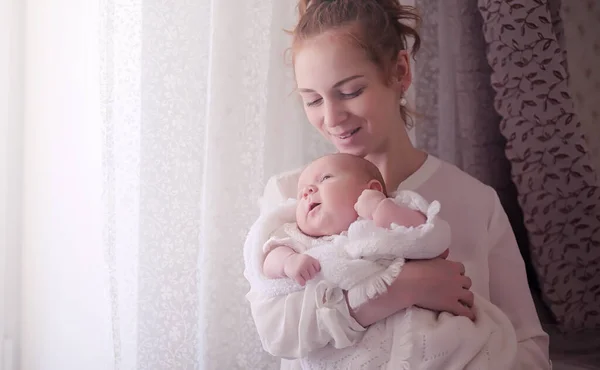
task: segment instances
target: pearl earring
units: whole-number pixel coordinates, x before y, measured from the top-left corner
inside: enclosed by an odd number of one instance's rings
[[[407,100],[403,95],[402,98],[400,100],[400,106],[404,107],[405,106],[407,105]]]
[[[400,102],[399,102],[401,107],[405,107],[407,104],[407,99],[405,97],[405,92],[404,88],[401,88],[401,97]]]

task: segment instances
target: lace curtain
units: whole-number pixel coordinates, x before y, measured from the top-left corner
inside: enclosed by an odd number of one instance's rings
[[[0,169],[10,185],[1,189],[7,216],[0,229],[7,242],[2,254],[3,289],[0,293],[8,309],[1,311],[4,369],[276,369],[279,364],[262,351],[244,295],[248,288],[243,277],[242,246],[246,231],[258,212],[257,202],[268,176],[300,165],[330,149],[306,123],[299,102],[294,96],[290,69],[285,62],[285,50],[290,41],[283,30],[291,27],[295,16],[294,1],[241,2],[237,0],[208,1],[120,0],[85,1],[65,0],[50,5],[40,0],[23,3],[9,1],[12,22],[0,23],[0,29],[11,27],[10,42],[19,44],[11,58],[10,116],[6,166]]]
[[[20,19],[22,8],[16,1],[5,1],[0,3],[0,29],[3,35],[0,39],[0,369],[16,369],[13,354],[20,339],[19,321],[19,312],[20,250],[18,246],[21,242],[20,221],[22,214],[20,204],[22,181],[22,165],[21,144],[22,140],[23,100],[22,72],[23,36]]]

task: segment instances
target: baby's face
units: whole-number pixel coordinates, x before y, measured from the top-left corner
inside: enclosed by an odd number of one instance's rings
[[[296,220],[300,229],[308,235],[316,237],[338,234],[347,230],[351,223],[358,218],[354,206],[359,196],[368,186],[369,178],[353,161],[341,156],[327,156],[319,159],[309,165],[301,174],[298,186],[298,205],[296,211]]]

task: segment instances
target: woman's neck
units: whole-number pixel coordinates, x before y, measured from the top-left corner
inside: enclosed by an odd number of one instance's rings
[[[365,157],[377,166],[382,174],[387,188],[390,192],[396,190],[400,184],[419,169],[423,164],[427,158],[427,153],[413,147],[407,135],[401,135],[397,139],[387,143],[386,148],[379,153],[373,153]]]

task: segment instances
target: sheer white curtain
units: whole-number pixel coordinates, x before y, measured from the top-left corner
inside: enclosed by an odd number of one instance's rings
[[[283,31],[293,23],[295,1],[241,2],[237,0],[201,1],[119,0],[31,0],[25,3],[11,2],[24,15],[13,22],[18,32],[10,40],[22,39],[23,50],[11,55],[25,61],[22,79],[18,73],[20,63],[10,63],[8,77],[17,75],[7,91],[9,135],[1,169],[11,181],[1,188],[6,214],[0,232],[8,236],[0,270],[4,278],[2,322],[7,369],[276,369],[276,362],[262,352],[243,296],[247,289],[243,276],[242,245],[246,231],[257,214],[257,201],[268,175],[298,166],[329,149],[305,122],[299,103],[292,93],[291,70],[285,65],[284,52],[290,41]]]
[[[0,1],[0,369],[18,369],[15,356],[20,338],[20,317],[19,312],[20,296],[18,291],[20,284],[21,204],[22,169],[23,107],[23,70],[22,65],[23,45],[23,5],[16,0]]]

